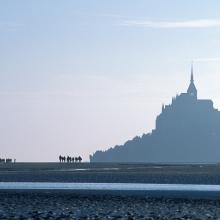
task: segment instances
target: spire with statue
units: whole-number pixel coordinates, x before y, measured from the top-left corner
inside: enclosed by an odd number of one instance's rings
[[[197,99],[197,90],[194,83],[193,68],[193,62],[191,65],[191,75],[190,84],[187,90],[187,92],[188,94],[196,99]]]

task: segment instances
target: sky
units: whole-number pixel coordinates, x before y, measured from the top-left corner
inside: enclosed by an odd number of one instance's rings
[[[98,150],[104,150],[122,144],[135,136],[150,132],[154,129],[156,116],[160,114],[162,104],[170,104],[173,96],[186,91],[190,77],[190,63],[194,60],[194,77],[198,92],[198,97],[202,99],[213,99],[215,108],[220,109],[220,89],[219,85],[220,75],[220,0],[138,0],[67,0],[63,1],[53,0],[0,0],[0,7],[0,157],[15,158],[19,161],[57,161],[59,154],[75,156],[81,155],[84,161],[89,161],[89,155]]]

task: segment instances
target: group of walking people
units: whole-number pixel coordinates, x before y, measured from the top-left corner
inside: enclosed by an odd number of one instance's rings
[[[7,159],[3,158],[0,158],[0,163],[12,163],[12,159],[10,158],[5,158]],[[15,163],[15,158],[14,161]]]
[[[63,161],[63,163],[67,162],[68,163],[72,163],[77,162],[75,163],[80,162],[82,161],[82,157],[81,156],[75,157],[66,156],[68,157],[64,156],[61,156],[60,154],[59,159],[60,163],[62,163]]]

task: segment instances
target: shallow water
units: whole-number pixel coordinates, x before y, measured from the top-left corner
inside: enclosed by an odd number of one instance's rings
[[[211,192],[220,192],[220,185],[211,185],[189,184],[151,184],[129,183],[66,183],[44,182],[0,182],[0,190],[18,189],[27,190],[33,190],[37,189],[42,190],[47,189],[56,190],[112,190],[116,190],[124,191],[122,190],[133,191],[183,191],[188,192],[186,191]]]
[[[65,171],[69,172],[74,171],[90,171],[91,170],[96,171],[100,171],[104,170],[108,171],[115,170],[119,170],[119,168],[71,168],[73,169],[69,168],[67,169],[62,169],[52,170],[55,171]]]

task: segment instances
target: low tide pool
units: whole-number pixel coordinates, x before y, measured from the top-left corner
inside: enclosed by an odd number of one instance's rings
[[[40,189],[67,190],[118,190],[123,191],[121,190],[148,191],[201,191],[219,191],[220,193],[220,185],[211,185],[189,184],[151,184],[129,183],[65,183],[45,182],[0,182],[0,190],[3,189]]]
[[[134,195],[154,197],[169,197],[190,198],[194,197],[205,198],[215,198],[220,199],[220,185],[211,185],[189,184],[151,184],[129,183],[66,183],[44,182],[0,182],[0,191],[25,191],[29,192],[36,191],[65,192],[73,192],[79,194],[91,194],[98,195],[102,194],[119,195]]]

